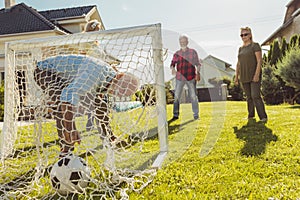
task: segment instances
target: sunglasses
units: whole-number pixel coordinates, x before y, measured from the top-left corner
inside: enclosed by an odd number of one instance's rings
[[[246,34],[242,34],[239,36],[244,37],[249,35],[249,33],[244,33]]]

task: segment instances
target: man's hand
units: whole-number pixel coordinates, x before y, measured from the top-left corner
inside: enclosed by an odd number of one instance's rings
[[[172,74],[172,75],[176,75],[176,71],[174,67],[171,68]]]
[[[197,82],[201,80],[201,78],[200,73],[197,73],[195,79]]]

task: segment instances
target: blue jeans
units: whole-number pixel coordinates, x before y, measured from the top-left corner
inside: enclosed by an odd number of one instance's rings
[[[179,115],[180,103],[180,99],[184,85],[186,84],[188,88],[189,98],[190,96],[191,101],[193,114],[194,118],[198,118],[199,116],[199,110],[198,97],[196,93],[196,80],[194,79],[189,81],[185,80],[184,81],[178,80],[176,78],[175,95],[173,107],[173,115],[174,117],[178,117]]]

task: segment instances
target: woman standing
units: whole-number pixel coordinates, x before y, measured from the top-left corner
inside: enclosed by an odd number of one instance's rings
[[[238,61],[236,69],[235,84],[238,84],[238,81],[240,81],[247,98],[248,119],[253,119],[255,116],[255,108],[260,119],[260,121],[266,123],[268,118],[265,109],[264,103],[261,97],[261,88],[262,66],[261,68],[262,62],[262,53],[261,48],[259,44],[253,41],[251,29],[248,27],[244,27],[246,28],[241,28],[241,38],[244,44],[239,48],[238,55]]]

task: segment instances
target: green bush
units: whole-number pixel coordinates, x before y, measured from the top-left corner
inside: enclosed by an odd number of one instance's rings
[[[278,78],[275,73],[275,67],[270,65],[271,64],[267,64],[263,67],[262,72],[262,90],[263,98],[266,104],[271,105],[277,105],[283,103],[283,99],[282,84]]]
[[[141,90],[135,93],[135,100],[140,101],[141,101],[143,105],[155,105],[157,100],[156,99],[156,92],[157,92],[153,85],[149,84],[145,85],[144,85]],[[167,82],[166,85],[165,89],[166,95],[166,103],[168,104],[172,104],[174,101],[174,95],[171,89],[170,88],[170,82]]]
[[[240,101],[245,100],[243,90],[240,84],[239,85],[235,85],[233,82],[228,89],[229,93],[229,95],[231,95],[233,101]]]
[[[293,87],[297,89],[298,90],[300,90],[300,67],[299,69],[300,61],[300,49],[298,46],[297,48],[293,48],[289,51],[288,51],[286,55],[282,60],[282,62],[279,62],[277,65],[277,73],[287,84],[288,85]]]
[[[237,85],[236,86],[234,82],[235,78],[235,75],[232,82],[226,83],[228,88],[228,92],[231,97],[231,100],[236,101],[240,101],[245,100],[245,99],[244,95],[243,90],[240,83]]]
[[[286,55],[282,60],[282,61],[277,64],[277,69],[275,73],[280,77],[286,85],[291,87],[294,88],[294,92],[293,97],[290,98],[290,103],[293,104],[297,99],[300,94],[300,67],[299,69],[300,61],[300,47],[294,47],[289,50],[286,54]]]
[[[144,106],[147,105],[155,105],[156,103],[156,90],[154,90],[154,86],[150,84],[146,84],[148,85],[144,85],[142,89],[139,91],[135,93],[136,99],[140,101],[141,101]]]

